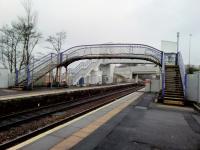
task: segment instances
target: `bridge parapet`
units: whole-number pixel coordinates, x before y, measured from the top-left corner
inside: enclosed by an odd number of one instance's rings
[[[73,47],[63,52],[62,53],[62,60],[63,60],[61,64],[64,65],[72,62],[73,61],[81,59],[98,59],[103,58],[101,59],[112,58],[119,58],[124,59],[122,58],[129,59],[143,59],[143,58],[151,61],[151,59],[154,63],[161,64],[161,58],[162,52],[159,50],[149,46],[141,44],[97,44],[95,45],[86,45]]]
[[[66,66],[75,61],[83,59],[141,59],[145,60],[150,61],[161,66],[162,64],[162,52],[159,50],[150,46],[141,44],[95,44],[91,45],[85,45],[77,46],[70,48],[65,51],[61,52],[60,54],[56,54],[52,53],[45,56],[39,60],[35,61],[28,66],[28,67],[21,70],[20,70],[18,75],[16,75],[17,79],[17,84],[27,81],[27,86],[33,82],[40,78],[53,69],[59,66]]]

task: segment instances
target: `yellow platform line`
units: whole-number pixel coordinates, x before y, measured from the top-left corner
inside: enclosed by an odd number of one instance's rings
[[[118,102],[119,101],[132,98],[132,101],[136,100],[139,96],[143,94],[142,92],[135,92],[133,93],[132,93],[113,102],[103,106],[84,115],[72,120],[73,121],[70,121],[54,128],[50,130],[36,136],[30,139],[19,144],[8,149],[9,150],[14,150],[19,149],[38,140],[41,138],[42,138],[48,135],[65,127],[75,122],[92,114],[105,108],[106,107],[107,107]],[[135,96],[134,98],[132,97]]]

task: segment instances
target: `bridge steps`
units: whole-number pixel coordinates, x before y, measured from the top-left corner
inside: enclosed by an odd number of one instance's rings
[[[184,105],[184,97],[182,85],[180,73],[178,66],[171,66],[166,65],[165,68],[166,68],[165,73],[165,94],[163,100],[163,101],[165,104],[176,105]]]
[[[173,85],[177,83],[169,83],[171,84],[166,83],[168,84],[164,84],[171,89],[172,88],[177,88],[182,89],[182,85],[178,83],[177,85]],[[168,89],[167,87],[166,90]]]
[[[178,80],[179,81],[175,81],[173,80],[174,81],[169,80],[167,81],[166,79],[165,83],[168,84],[176,83],[177,84],[183,84]]]
[[[173,96],[174,97],[176,98],[177,97],[181,99],[185,99],[183,98],[185,97],[180,94],[173,93],[171,94],[165,94],[165,98],[169,98]]]
[[[179,105],[183,106],[184,104],[184,102],[182,101],[173,100],[169,100],[165,99],[164,102],[165,104],[172,105],[178,105],[181,106]]]
[[[167,95],[171,95],[169,94],[173,95],[178,94],[176,95],[181,95],[182,97],[183,93],[184,92],[178,92],[170,90],[166,90],[165,93]]]

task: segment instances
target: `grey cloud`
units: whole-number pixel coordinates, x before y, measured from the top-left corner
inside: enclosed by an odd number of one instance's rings
[[[160,48],[160,40],[169,40],[176,41],[176,32],[180,31],[181,35],[180,40],[180,48],[182,52],[186,63],[188,63],[188,37],[189,33],[193,33],[192,46],[192,63],[199,64],[199,57],[200,53],[199,50],[200,46],[198,41],[200,37],[200,32],[199,28],[200,24],[199,16],[200,12],[199,5],[200,7],[200,1],[196,0],[122,0],[34,0],[34,9],[38,11],[39,18],[38,21],[38,27],[41,32],[43,32],[44,36],[63,30],[67,31],[68,35],[66,46],[66,48],[76,45],[83,44],[115,42],[142,43],[148,44],[157,48]],[[0,26],[9,22],[15,19],[17,15],[23,15],[23,10],[19,0],[0,0]],[[44,51],[45,42],[36,48]]]

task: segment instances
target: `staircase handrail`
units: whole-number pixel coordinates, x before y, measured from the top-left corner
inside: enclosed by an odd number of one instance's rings
[[[55,53],[51,53],[49,54],[44,56],[39,59],[36,60],[36,59],[31,62],[29,66],[29,70],[31,71],[37,67],[43,64],[45,62],[50,60],[48,59],[51,59],[52,54],[53,54]],[[18,71],[19,76],[25,76],[26,74],[26,67],[24,66],[23,68]]]
[[[59,54],[51,53],[50,53],[50,57],[46,57],[49,55],[47,55],[44,57],[43,57],[41,61],[36,61],[39,63],[34,64],[33,63],[31,67],[29,67],[29,71],[32,72],[34,71],[35,72],[42,70],[39,68],[43,68],[47,66],[51,63],[57,63],[57,57],[59,56],[55,56]],[[20,83],[24,81],[26,79],[27,73],[25,70],[21,70],[18,75],[18,83]]]
[[[52,56],[50,55],[55,53],[50,53],[48,54],[41,57],[42,58],[34,59],[34,60],[30,62],[30,69],[34,64],[34,67],[37,63],[41,63],[40,62],[45,60],[46,59],[50,57],[48,56]],[[18,71],[24,70],[26,67],[24,66]]]
[[[164,97],[165,93],[165,54],[166,53],[162,52],[161,60],[162,66],[161,70],[162,76],[162,99]]]
[[[178,52],[177,55],[177,61],[179,68],[181,77],[182,85],[184,94],[184,98],[186,95],[186,91],[185,93],[186,89],[186,72],[185,67],[182,56],[181,52]]]
[[[79,72],[80,69],[85,66],[85,62],[81,62],[72,70],[72,74],[77,74],[75,73]]]
[[[78,71],[80,72],[77,72],[74,76],[74,81],[73,79],[74,83],[76,83],[79,78],[83,75],[86,75],[89,71],[87,70],[92,69],[93,69],[93,65],[97,64],[99,61],[88,61],[87,65],[86,65],[82,68]]]

